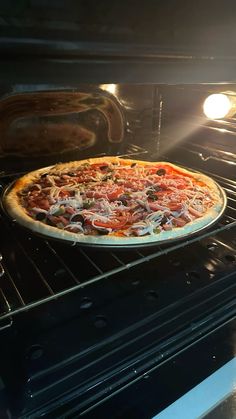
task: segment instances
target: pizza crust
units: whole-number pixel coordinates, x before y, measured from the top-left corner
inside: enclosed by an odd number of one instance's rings
[[[4,197],[4,206],[10,216],[26,228],[43,235],[67,241],[84,244],[113,246],[151,244],[158,244],[158,243],[186,237],[195,233],[215,222],[222,214],[226,205],[226,196],[222,188],[206,175],[185,169],[168,162],[151,162],[115,157],[100,157],[66,163],[61,163],[31,172],[16,181],[11,189]],[[158,234],[144,236],[130,237],[131,236],[124,237],[112,235],[100,236],[84,235],[63,230],[43,223],[31,218],[20,204],[20,200],[18,196],[18,192],[31,183],[37,180],[40,175],[51,170],[61,172],[86,163],[94,164],[103,162],[120,163],[129,165],[133,163],[137,163],[144,166],[158,164],[165,166],[169,166],[182,173],[194,177],[196,180],[201,181],[207,185],[216,198],[216,203],[200,218],[188,223],[182,227],[176,227],[169,231],[163,231]]]

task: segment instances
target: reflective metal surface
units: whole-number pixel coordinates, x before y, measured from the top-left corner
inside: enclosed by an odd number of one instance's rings
[[[95,112],[103,116],[106,124],[105,130],[107,133],[107,140],[112,143],[119,143],[123,141],[124,134],[125,122],[122,108],[115,96],[104,90],[88,86],[88,89],[84,88],[79,91],[57,91],[22,93],[5,97],[0,100],[0,157],[29,156],[39,156],[57,154],[67,151],[75,152],[76,150],[91,149],[97,140],[97,134],[100,122]],[[83,118],[78,117],[81,113],[85,114]],[[93,119],[91,121],[91,110]]]

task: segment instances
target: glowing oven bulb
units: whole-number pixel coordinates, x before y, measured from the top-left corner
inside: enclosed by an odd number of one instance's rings
[[[208,96],[205,101],[203,107],[204,113],[208,118],[213,119],[220,119],[226,117],[226,116],[232,108],[232,104],[228,96],[224,94],[213,94],[209,96]]]
[[[116,84],[103,84],[99,86],[101,87],[100,88],[107,91],[112,94],[115,95],[116,93],[117,88]]]

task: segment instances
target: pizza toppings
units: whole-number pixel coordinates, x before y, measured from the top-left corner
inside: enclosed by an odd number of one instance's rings
[[[166,174],[166,172],[164,168],[159,168],[161,169],[158,169],[156,173],[158,176],[162,176]]]
[[[35,218],[36,220],[41,221],[45,220],[46,216],[47,215],[43,212],[38,212],[37,214],[36,212]]]
[[[63,230],[85,235],[96,235],[103,234],[116,236],[131,237],[154,235],[177,228],[183,227],[188,223],[203,216],[217,202],[213,192],[206,184],[189,174],[183,173],[167,164],[135,162],[118,159],[114,162],[105,159],[100,163],[75,163],[68,168],[64,165],[63,170],[59,165],[38,176],[35,180],[19,191],[20,202],[29,216],[37,221]]]

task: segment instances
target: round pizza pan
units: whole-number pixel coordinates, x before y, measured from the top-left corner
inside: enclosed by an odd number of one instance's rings
[[[227,197],[225,192],[221,186],[218,183],[214,182],[218,189],[221,200],[219,209],[215,218],[211,220],[203,226],[202,226],[191,231],[191,228],[188,232],[181,235],[170,237],[164,240],[160,240],[157,234],[157,240],[151,242],[126,244],[122,243],[112,244],[86,243],[82,241],[70,241],[37,232],[23,225],[19,222],[13,219],[8,212],[4,205],[4,197],[9,193],[11,189],[14,185],[15,181],[7,186],[4,190],[2,194],[1,201],[1,206],[4,212],[12,221],[18,225],[23,229],[29,233],[48,241],[54,241],[66,244],[66,245],[84,247],[95,248],[98,250],[127,250],[147,248],[152,247],[156,247],[160,245],[168,245],[173,243],[173,242],[185,240],[202,233],[217,223],[222,216],[226,208],[227,202]],[[181,232],[180,228],[177,229]]]

